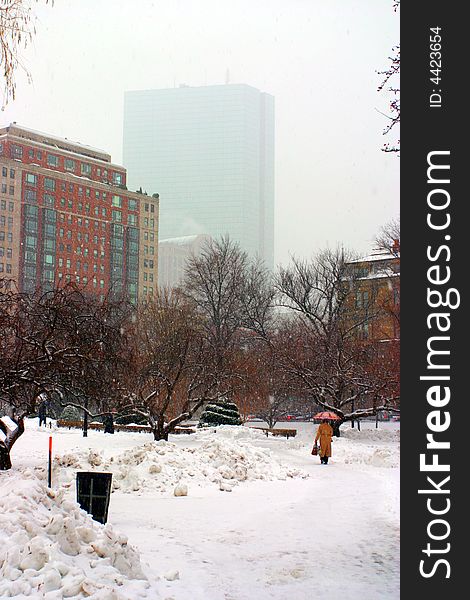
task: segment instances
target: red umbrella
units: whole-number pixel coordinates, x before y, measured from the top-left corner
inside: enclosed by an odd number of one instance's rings
[[[321,412],[314,415],[314,420],[320,419],[321,420],[325,419],[330,420],[341,420],[341,417],[334,413],[329,411],[325,411],[327,412]]]

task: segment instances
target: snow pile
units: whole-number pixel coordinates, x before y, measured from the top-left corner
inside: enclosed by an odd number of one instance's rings
[[[399,452],[389,448],[375,448],[371,446],[364,448],[360,448],[356,447],[346,450],[345,453],[343,448],[341,448],[342,452],[338,452],[338,458],[342,458],[342,462],[347,464],[360,463],[376,467],[393,468],[399,467]]]
[[[211,435],[207,432],[201,433],[198,447],[183,447],[171,442],[162,441],[146,443],[129,449],[120,454],[105,458],[102,453],[94,450],[69,453],[55,458],[55,465],[62,468],[58,475],[62,483],[71,482],[75,477],[75,470],[99,470],[113,473],[113,490],[119,490],[123,492],[136,492],[149,491],[174,495],[174,490],[178,484],[200,487],[215,484],[222,490],[227,491],[241,482],[257,480],[284,480],[295,477],[308,477],[307,473],[297,468],[284,465],[277,460],[269,449],[255,447],[253,444],[235,441],[237,433],[225,431],[222,435]],[[248,438],[254,434],[248,433]]]
[[[341,438],[345,438],[349,440],[369,442],[398,443],[400,442],[400,429],[395,429],[391,430],[387,429],[364,428],[360,431],[355,428],[347,427],[343,426],[341,429]]]
[[[110,525],[104,526],[96,522],[74,502],[64,499],[64,492],[50,490],[28,469],[21,476],[14,471],[1,473],[2,491],[0,499],[0,598],[20,596],[39,597],[51,600],[66,598],[88,598],[94,600],[117,600],[133,598],[157,598],[141,569],[139,554],[127,541],[127,537],[114,531]]]
[[[252,427],[224,425],[218,425],[220,426],[202,428],[198,429],[194,437],[196,439],[213,439],[215,435],[216,437],[231,440],[235,440],[258,441],[266,439],[266,433]]]

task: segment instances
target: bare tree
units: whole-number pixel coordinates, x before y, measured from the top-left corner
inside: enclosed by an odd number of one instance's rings
[[[245,418],[250,414],[265,420],[271,429],[286,411],[292,394],[292,386],[285,379],[285,372],[278,367],[272,344],[267,343],[266,339],[253,333],[246,332],[245,339],[238,354],[238,363],[235,370],[240,375],[239,383],[235,388],[235,400]],[[270,338],[276,334],[272,330],[268,332]]]
[[[206,342],[200,317],[191,303],[176,290],[162,290],[152,300],[139,307],[133,335],[133,357],[129,369],[127,381],[127,394],[122,397],[119,409],[121,414],[137,414],[145,417],[149,421],[155,440],[168,439],[168,435],[183,421],[189,419],[203,403],[220,397],[218,380],[213,369],[214,362],[211,348]]]
[[[214,370],[219,379],[219,389],[222,381],[228,382],[227,374],[231,373],[230,386],[233,387],[233,354],[241,346],[243,336],[239,334],[244,329],[261,334],[267,330],[271,321],[274,291],[270,277],[260,261],[250,261],[246,253],[240,249],[239,245],[226,237],[219,240],[211,240],[203,248],[201,254],[188,260],[183,290],[184,295],[196,308],[200,316],[204,335],[212,351],[215,363]]]
[[[20,53],[21,47],[25,48],[32,38],[35,33],[34,20],[32,13],[30,0],[0,0],[0,42],[1,64],[4,79],[3,102],[3,107],[7,104],[10,99],[15,99],[16,87],[15,74],[19,67],[26,73],[29,82],[31,79],[31,75],[21,61]],[[46,5],[50,0],[45,0]]]
[[[382,227],[375,239],[375,242],[378,248],[385,250],[398,257],[400,252],[400,222],[399,218],[394,218]]]
[[[98,405],[105,404],[115,380],[110,365],[118,363],[122,347],[122,333],[117,321],[115,306],[99,303],[95,299],[84,297],[73,285],[43,293],[21,294],[11,290],[0,290],[0,348],[2,354],[0,364],[0,400],[8,409],[10,425],[0,421],[3,438],[0,442],[0,471],[11,467],[10,452],[13,445],[23,433],[25,417],[35,414],[44,395],[55,393],[66,403],[82,406],[84,398]]]
[[[389,105],[389,112],[385,115],[389,122],[383,130],[383,135],[388,135],[392,130],[394,131],[399,127],[400,121],[400,86],[399,82],[400,70],[400,45],[398,44],[392,48],[392,54],[388,57],[389,63],[388,67],[384,70],[376,72],[383,78],[376,91],[388,93],[391,97]],[[382,149],[385,152],[400,154],[400,140],[398,139],[393,143],[385,142]],[[400,0],[394,0],[393,5],[394,12],[397,12],[400,6]]]
[[[386,408],[393,399],[381,395],[382,404],[377,402],[377,390],[378,380],[368,377],[368,345],[362,334],[369,323],[378,316],[381,309],[375,302],[373,288],[369,288],[370,293],[367,305],[359,312],[355,307],[357,284],[354,274],[349,267],[350,258],[343,250],[322,252],[310,262],[295,260],[290,268],[281,268],[276,280],[280,303],[289,309],[291,314],[280,326],[285,332],[278,338],[283,341],[274,345],[278,362],[292,379],[299,393],[307,396],[325,410],[330,410],[339,416],[341,422],[375,414],[379,410]]]

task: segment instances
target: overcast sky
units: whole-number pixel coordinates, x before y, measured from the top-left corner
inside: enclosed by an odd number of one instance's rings
[[[399,158],[379,150],[386,140],[381,133],[386,123],[387,99],[376,92],[380,78],[375,71],[386,67],[392,47],[399,42],[399,15],[394,13],[390,0],[140,0],[55,0],[53,7],[33,4],[38,17],[35,40],[23,54],[23,59],[34,80],[29,85],[24,74],[17,75],[17,100],[9,104],[1,116],[1,124],[16,123],[110,151],[113,162],[122,162],[123,92],[128,90],[225,83],[228,68],[230,83],[246,83],[274,95],[276,104],[275,262],[286,262],[291,254],[307,257],[320,248],[342,244],[362,253],[368,251],[380,226],[399,215]]]

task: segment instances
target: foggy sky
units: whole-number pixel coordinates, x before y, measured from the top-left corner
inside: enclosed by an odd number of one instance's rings
[[[320,248],[342,244],[361,253],[367,253],[380,226],[399,215],[399,158],[379,151],[386,139],[382,134],[386,122],[387,98],[376,91],[380,78],[375,71],[385,68],[393,46],[399,42],[399,15],[393,12],[392,0],[168,0],[164,1],[137,0],[55,0],[53,7],[32,3],[38,17],[35,40],[23,53],[23,60],[34,78],[30,86],[22,72],[17,75],[17,100],[9,104],[1,116],[1,126],[13,122],[110,151],[114,163],[122,164],[123,91],[171,87],[183,83],[194,86],[226,83],[227,69],[230,83],[245,83],[276,96],[275,263],[288,261],[290,254],[307,257]]]

